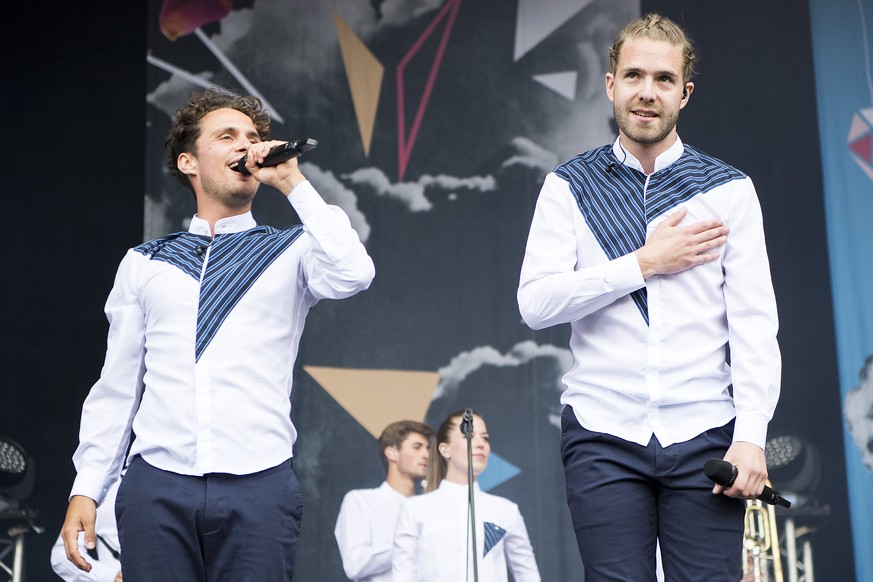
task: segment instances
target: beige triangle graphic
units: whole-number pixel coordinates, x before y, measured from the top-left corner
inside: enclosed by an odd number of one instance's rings
[[[335,9],[331,10],[338,38],[347,79],[351,93],[356,117],[365,155],[369,155],[382,81],[384,73],[384,67],[374,56],[338,13]]]
[[[377,439],[387,424],[400,420],[410,420],[423,421],[440,378],[439,372],[352,369],[304,366],[304,370],[341,406]]]

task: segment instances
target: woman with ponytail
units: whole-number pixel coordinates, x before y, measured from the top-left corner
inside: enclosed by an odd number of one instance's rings
[[[459,411],[451,415],[442,422],[432,443],[425,494],[407,499],[402,509],[396,526],[392,568],[394,582],[434,582],[474,580],[468,501],[468,462],[466,437],[460,428],[465,412]],[[523,518],[516,504],[506,499],[482,492],[475,480],[485,470],[490,454],[490,443],[486,424],[479,414],[474,413],[471,442],[475,508],[476,553],[479,579],[484,582],[504,582],[508,581],[507,566],[516,582],[540,582],[540,576]]]

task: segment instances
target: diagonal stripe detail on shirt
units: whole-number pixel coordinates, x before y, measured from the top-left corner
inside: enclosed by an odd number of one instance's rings
[[[203,258],[196,248],[208,246],[212,240],[207,236],[193,234],[189,232],[177,232],[157,239],[152,240],[135,247],[134,250],[144,255],[151,255],[151,260],[156,260],[168,263],[178,268],[195,279],[199,281],[202,269]]]
[[[567,181],[581,213],[608,259],[613,260],[642,248],[646,241],[646,227],[653,220],[665,212],[699,194],[704,193],[731,180],[742,179],[745,175],[721,161],[686,145],[682,154],[677,161],[650,176],[647,189],[645,174],[620,163],[613,153],[612,146],[608,145],[582,153],[555,168],[555,174]],[[649,322],[646,287],[630,293],[647,326]]]
[[[296,241],[303,232],[302,226],[298,225],[281,231],[269,226],[259,226],[244,232],[216,235],[209,254],[209,259],[200,289],[195,348],[195,362],[199,359],[231,311],[264,271],[289,247]]]
[[[484,548],[483,557],[487,555],[490,550],[503,538],[506,533],[505,529],[497,525],[490,522],[483,522],[484,536]]]

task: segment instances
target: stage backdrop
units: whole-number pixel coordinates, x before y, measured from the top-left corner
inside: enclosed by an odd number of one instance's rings
[[[836,2],[812,0],[810,4],[812,18],[821,149],[839,367],[840,390],[843,411],[846,460],[857,576],[857,580],[873,580],[873,502],[873,311],[870,306],[873,295],[873,271],[870,267],[870,253],[873,248],[873,84],[873,38],[873,3],[868,0],[843,0]]]
[[[663,2],[642,6],[638,0],[436,0],[311,2],[300,0],[221,2],[193,11],[182,2],[150,0],[144,240],[185,228],[194,208],[191,196],[167,175],[161,147],[174,110],[196,89],[213,85],[259,95],[272,111],[275,139],[317,138],[320,146],[301,159],[301,169],[328,202],[343,207],[374,260],[377,274],[371,289],[349,300],[320,303],[309,317],[296,372],[292,414],[300,432],[294,459],[307,502],[297,572],[301,580],[342,580],[342,571],[332,531],[340,502],[348,489],[378,486],[383,476],[374,440],[386,423],[407,417],[435,424],[451,411],[473,406],[488,420],[494,453],[482,487],[519,503],[545,580],[579,580],[581,568],[566,507],[558,448],[560,379],[570,366],[566,326],[534,333],[521,322],[514,296],[532,209],[544,177],[560,160],[615,139],[611,106],[604,93],[605,54],[619,27],[648,8],[662,9],[706,42],[699,85],[679,127],[683,139],[749,172],[758,185],[769,231],[800,189],[815,210],[821,203],[814,147],[804,152],[812,173],[784,179],[793,170],[779,164],[780,151],[795,134],[769,135],[767,125],[745,129],[772,96],[774,105],[798,95],[781,95],[775,87],[746,87],[728,29]],[[796,434],[820,447],[839,439],[837,386],[815,386],[822,393],[806,396],[808,337],[802,338],[809,286],[779,259],[795,253],[798,242],[770,235],[786,359],[786,385],[773,433]],[[849,548],[841,460],[823,460],[836,480],[816,493],[831,515],[823,524],[832,540]],[[284,227],[298,220],[282,196],[265,188],[258,195],[253,213],[259,222]],[[816,539],[816,550],[831,572],[846,572],[840,550]],[[807,15],[782,17],[802,29]],[[804,431],[807,417],[822,425]],[[739,8],[730,8],[732,17],[747,18]],[[826,288],[818,304],[830,306]]]

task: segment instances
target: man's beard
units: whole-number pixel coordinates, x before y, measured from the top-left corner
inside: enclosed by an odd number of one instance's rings
[[[618,106],[614,104],[614,116],[617,124],[622,133],[635,142],[648,145],[658,143],[668,137],[675,127],[678,121],[678,110],[665,117],[663,113],[657,118],[657,122],[647,129],[640,128],[639,124],[635,123],[633,119],[634,115],[629,111],[625,110],[619,110]]]
[[[238,185],[234,188],[229,187],[227,183],[218,179],[204,178],[202,181],[203,188],[207,195],[230,208],[234,208],[239,209],[244,208],[251,203],[257,190],[257,187]]]

